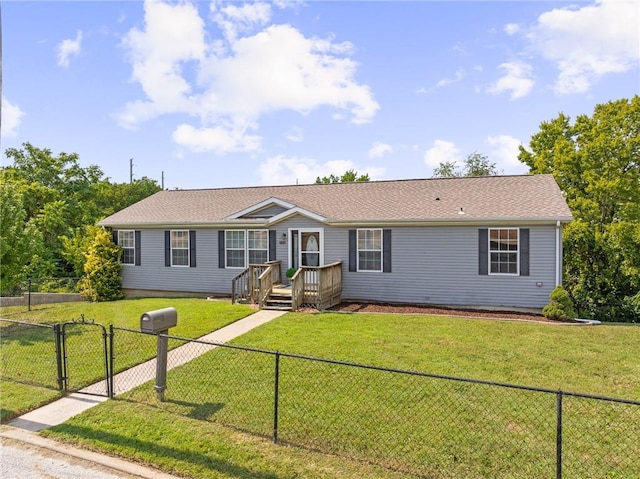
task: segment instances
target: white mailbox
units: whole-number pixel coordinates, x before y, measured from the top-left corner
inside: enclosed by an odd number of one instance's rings
[[[145,312],[141,315],[140,322],[140,328],[142,332],[159,333],[168,330],[168,329],[177,325],[177,313],[176,308],[171,307]]]

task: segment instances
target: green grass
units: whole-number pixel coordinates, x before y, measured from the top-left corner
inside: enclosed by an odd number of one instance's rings
[[[283,357],[281,361],[279,440],[301,447],[276,448],[266,440],[272,434],[273,356],[219,348],[169,373],[165,403],[157,402],[151,383],[142,386],[115,400],[99,406],[50,431],[54,436],[154,465],[166,471],[190,477],[401,477],[395,470],[413,471],[432,477],[548,477],[555,474],[555,395],[401,375]],[[235,344],[404,369],[620,397],[640,400],[640,328],[632,326],[579,327],[424,316],[324,314],[288,314],[234,340]],[[640,408],[565,396],[565,477],[640,477]],[[319,449],[354,461],[310,452]]]
[[[64,303],[40,306],[29,312],[20,307],[0,308],[0,315],[4,318],[48,325],[70,322],[65,328],[67,339],[68,388],[73,391],[105,377],[103,331],[101,327],[71,323],[82,318],[106,326],[110,325],[139,330],[141,313],[170,306],[175,307],[178,313],[178,325],[170,331],[172,335],[196,338],[255,312],[250,307],[221,301],[207,301],[203,299],[138,299],[99,303]],[[0,334],[1,340],[0,357],[1,419],[5,420],[23,413],[61,396],[58,388],[54,336],[51,329],[0,322]],[[121,333],[127,339],[120,342],[116,357],[117,371],[122,370],[152,357],[155,351],[155,337]],[[176,346],[179,342],[171,341],[170,347]]]

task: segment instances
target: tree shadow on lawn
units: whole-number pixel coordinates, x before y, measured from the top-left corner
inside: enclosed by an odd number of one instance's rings
[[[143,451],[147,454],[160,458],[165,458],[192,464],[203,468],[216,470],[232,476],[244,479],[278,479],[278,474],[251,470],[225,460],[191,450],[187,451],[176,448],[113,433],[103,430],[92,429],[73,425],[63,424],[52,429],[68,437],[86,439],[98,444],[102,444],[105,449],[110,450],[109,446],[115,446],[133,451]]]

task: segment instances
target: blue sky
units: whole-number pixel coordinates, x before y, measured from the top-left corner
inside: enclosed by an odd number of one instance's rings
[[[276,0],[271,2],[139,1],[2,1],[2,149],[19,148],[25,141],[54,152],[78,152],[82,165],[97,164],[114,182],[129,182],[129,159],[133,157],[133,177],[165,178],[165,188],[200,188],[313,182],[316,177],[353,169],[377,179],[428,178],[440,161],[461,161],[475,150],[485,155],[506,174],[526,173],[527,168],[517,162],[518,145],[526,146],[541,124],[563,112],[572,117],[592,113],[596,104],[640,94],[640,2],[619,0],[570,2],[480,1],[357,1],[345,2]]]

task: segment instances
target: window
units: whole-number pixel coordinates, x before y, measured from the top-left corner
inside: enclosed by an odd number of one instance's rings
[[[357,244],[358,266],[358,271],[369,271],[382,272],[382,229],[359,229],[357,232]]]
[[[189,257],[189,230],[175,230],[171,232],[171,266],[190,266]]]
[[[131,230],[119,230],[117,234],[117,243],[122,249],[122,264],[135,264],[135,231]]]
[[[270,252],[269,248],[270,240],[270,233],[275,236],[275,231],[263,230],[228,230],[224,231],[220,231],[219,242],[220,240],[219,251],[221,259],[219,265],[222,268],[245,268],[249,264],[263,264],[269,261],[270,254],[275,256],[275,251]],[[275,246],[275,240],[271,239],[272,246]]]
[[[268,230],[248,230],[248,254],[249,264],[265,264],[268,260]]]
[[[490,266],[489,270],[490,274],[504,274],[519,275],[519,230],[516,228],[505,229],[489,229],[489,256]]]
[[[245,268],[245,230],[227,230],[225,233],[225,247],[226,267],[231,268]]]

